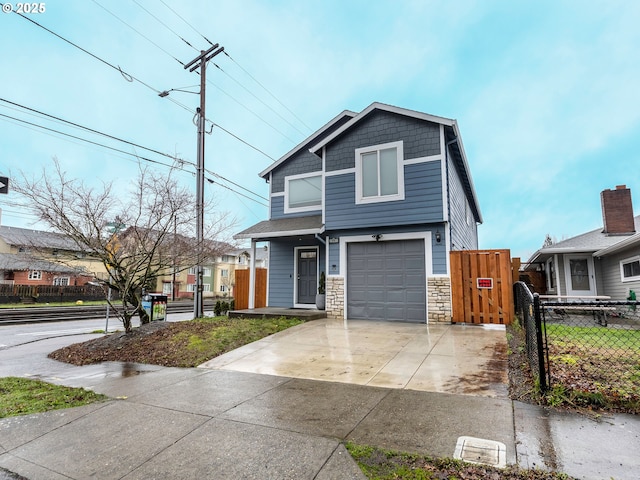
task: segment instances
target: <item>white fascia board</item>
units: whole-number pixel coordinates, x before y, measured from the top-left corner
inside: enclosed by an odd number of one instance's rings
[[[364,118],[371,112],[376,109],[398,114],[435,123],[451,126],[455,125],[455,120],[419,112],[381,103],[374,102],[348,122],[320,142],[309,149],[313,154]]]

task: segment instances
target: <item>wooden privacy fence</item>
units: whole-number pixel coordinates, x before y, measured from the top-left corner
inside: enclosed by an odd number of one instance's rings
[[[513,317],[513,295],[512,264],[509,250],[476,250],[472,251],[454,251],[450,252],[451,268],[453,323],[488,324],[510,324]]]
[[[249,307],[249,290],[250,270],[235,270],[235,287],[234,291],[235,305],[235,310],[248,309]],[[254,308],[261,308],[266,307],[266,303],[267,269],[261,268],[256,268],[256,278],[254,302]]]

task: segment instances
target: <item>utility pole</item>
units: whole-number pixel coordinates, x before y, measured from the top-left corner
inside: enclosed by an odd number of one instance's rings
[[[219,47],[219,44],[215,44],[207,50],[201,50],[200,55],[185,65],[184,68],[192,72],[200,68],[201,85],[200,90],[200,106],[197,110],[197,124],[198,128],[197,143],[197,165],[196,206],[196,232],[197,252],[196,283],[194,293],[194,318],[198,318],[204,316],[203,299],[203,268],[202,264],[204,216],[204,167],[205,145],[205,123],[206,119],[205,110],[206,82],[206,65],[209,60],[224,51],[224,47]]]

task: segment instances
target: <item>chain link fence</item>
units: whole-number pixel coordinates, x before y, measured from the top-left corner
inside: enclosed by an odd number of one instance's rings
[[[637,411],[640,407],[640,303],[635,301],[590,301],[586,300],[559,301],[555,299],[545,299],[541,303],[543,322],[546,328],[550,376],[550,384],[567,396],[569,400],[581,405],[606,406],[624,411]]]
[[[640,413],[640,303],[634,300],[624,301],[598,301],[577,299],[540,298],[539,294],[532,294],[524,282],[518,282],[513,286],[516,312],[525,330],[526,347],[530,365],[543,393],[549,391],[558,402],[577,406],[600,407],[616,411]]]
[[[516,282],[514,285],[514,294],[515,312],[520,321],[525,333],[525,345],[529,366],[542,392],[547,391],[549,384],[549,375],[548,361],[546,349],[546,335],[540,312],[540,300],[538,294],[533,294],[524,282]]]

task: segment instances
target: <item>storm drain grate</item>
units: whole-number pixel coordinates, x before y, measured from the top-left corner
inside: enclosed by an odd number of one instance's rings
[[[505,444],[495,441],[464,436],[458,438],[457,443],[453,458],[462,460],[466,462],[494,466],[502,468],[506,467],[506,448]]]

